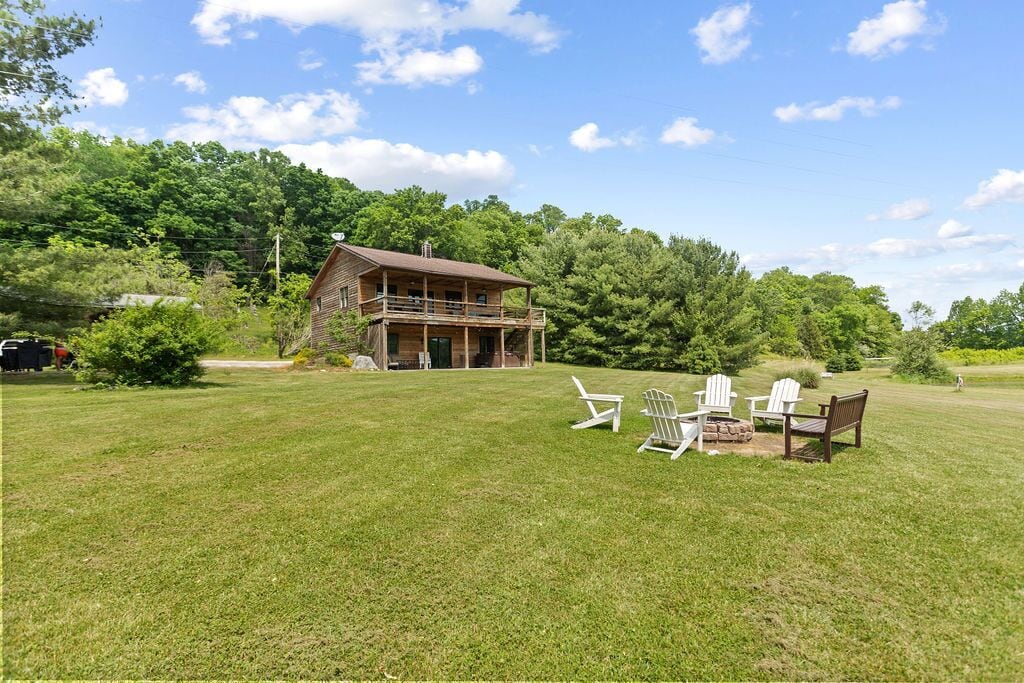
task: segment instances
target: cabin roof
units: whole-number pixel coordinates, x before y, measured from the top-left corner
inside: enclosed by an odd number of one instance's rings
[[[439,258],[429,258],[417,255],[352,245],[343,243],[337,243],[307,292],[307,298],[311,295],[339,253],[347,252],[373,265],[381,268],[500,283],[517,287],[533,286],[530,281],[484,265]]]

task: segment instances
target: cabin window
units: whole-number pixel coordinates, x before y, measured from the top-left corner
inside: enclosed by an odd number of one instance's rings
[[[476,294],[476,303],[479,305],[487,305],[487,296],[486,292],[481,292]]]
[[[387,336],[387,351],[390,356],[397,356],[399,353],[399,337],[398,333],[389,332]]]
[[[419,289],[413,289],[409,288],[408,291],[408,298],[411,300],[421,300],[423,296],[423,290]]]
[[[388,295],[393,297],[398,295],[398,290],[397,285],[389,284],[387,289],[388,291]],[[376,285],[376,296],[379,297],[383,296],[384,292],[384,286],[382,282],[378,282]]]
[[[494,336],[481,336],[479,339],[480,354],[493,354],[495,351],[495,340]]]
[[[315,308],[316,312],[321,312],[322,310],[322,298],[318,295],[315,300]]]
[[[445,308],[446,312],[453,314],[459,313],[462,309],[461,305],[463,297],[461,292],[453,290],[446,290],[444,294],[445,300],[446,301]]]
[[[344,309],[349,308],[349,289],[348,286],[340,288],[339,293],[339,308]]]

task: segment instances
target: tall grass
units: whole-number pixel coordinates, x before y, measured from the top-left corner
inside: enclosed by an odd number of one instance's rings
[[[1024,346],[1007,349],[952,349],[944,351],[939,354],[940,358],[954,365],[962,366],[983,365],[1000,365],[1024,361]]]

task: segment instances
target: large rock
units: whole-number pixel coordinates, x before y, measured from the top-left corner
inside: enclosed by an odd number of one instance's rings
[[[353,359],[352,370],[377,370],[379,369],[372,358],[373,357],[362,355],[358,355]]]

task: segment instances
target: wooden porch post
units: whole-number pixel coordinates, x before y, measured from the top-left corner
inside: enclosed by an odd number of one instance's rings
[[[423,286],[423,311],[425,318],[428,313],[428,292],[427,288],[428,286],[427,277],[428,276],[424,275],[422,280]]]
[[[388,325],[387,321],[383,321],[380,326],[381,330],[381,339],[378,344],[380,353],[381,364],[380,369],[387,371],[389,368],[390,360],[388,354],[388,345],[387,341],[388,335]]]
[[[428,326],[425,322],[423,325],[423,350],[424,356],[423,369],[429,369],[429,359],[428,336]]]
[[[528,335],[527,338],[527,364],[530,368],[534,366],[534,343],[533,345],[534,331],[532,325],[532,288],[527,285],[526,290],[527,324]]]
[[[503,322],[504,320],[503,287],[499,287],[499,313],[501,322],[500,335],[500,367],[504,369],[506,364],[505,355],[505,330]]]
[[[463,296],[463,300],[462,313],[463,317],[468,317],[468,294],[468,281],[464,279]]]
[[[388,289],[387,270],[383,270],[383,291],[382,310],[385,315],[387,314]]]
[[[542,364],[546,364],[546,351],[545,334],[545,330],[543,327],[541,330],[541,347]]]
[[[469,353],[468,342],[469,344],[468,326],[463,326],[464,346],[464,368],[467,369],[470,367],[469,358]]]

